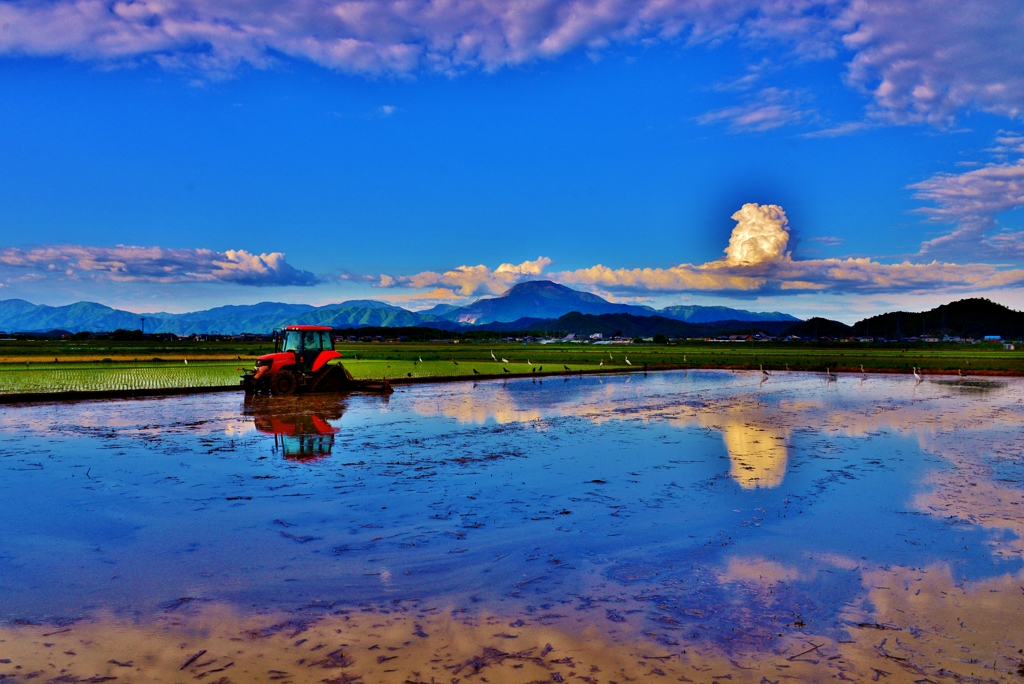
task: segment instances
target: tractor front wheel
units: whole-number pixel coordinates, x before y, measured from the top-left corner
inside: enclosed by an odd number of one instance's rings
[[[270,383],[270,388],[273,395],[278,396],[282,396],[289,395],[295,392],[297,385],[297,380],[293,373],[289,371],[280,371],[274,375]]]

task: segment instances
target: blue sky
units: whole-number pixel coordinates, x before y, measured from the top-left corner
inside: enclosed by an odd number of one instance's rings
[[[411,308],[471,300],[541,276],[624,301],[731,305],[853,320],[891,307],[921,308],[976,293],[1024,308],[1024,56],[1024,9],[1019,3],[887,2],[710,3],[537,0],[494,10],[494,3],[315,2],[288,0],[241,14],[234,3],[54,1],[0,3],[0,296],[56,305],[85,299],[139,311],[179,311],[268,300],[325,303],[355,298],[387,299]]]

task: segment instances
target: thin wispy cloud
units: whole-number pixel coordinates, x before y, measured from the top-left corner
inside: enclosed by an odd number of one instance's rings
[[[1002,160],[1012,153],[1020,156],[1014,161],[993,162],[960,174],[940,173],[911,186],[917,199],[929,201],[931,205],[917,210],[935,222],[955,225],[955,229],[949,233],[925,242],[922,246],[921,254],[1004,261],[1024,259],[1024,232],[1001,230],[995,217],[1000,213],[1024,206],[1024,137],[1010,133],[1003,133],[997,139],[992,152]]]
[[[47,245],[24,249],[11,247],[0,249],[0,273],[12,282],[29,277],[36,279],[78,279],[130,283],[228,283],[250,286],[282,286],[289,285],[310,286],[321,282],[320,278],[311,272],[298,269],[288,264],[282,252],[253,254],[243,250],[229,250],[222,252],[204,249],[176,249],[129,246],[103,247],[76,245]]]
[[[804,106],[808,96],[804,93],[770,87],[760,90],[755,96],[747,98],[742,104],[713,110],[696,117],[696,121],[703,125],[724,123],[731,132],[763,132],[813,119],[815,115],[814,110]]]
[[[595,55],[613,45],[674,41],[686,45],[716,45],[733,38],[748,46],[782,46],[799,59],[848,59],[847,81],[871,97],[876,118],[894,122],[925,121],[945,127],[962,110],[976,109],[1016,118],[1024,109],[1024,51],[1019,48],[1024,30],[1024,6],[1017,0],[809,0],[765,3],[758,0],[540,0],[516,3],[469,0],[458,2],[389,0],[324,3],[313,0],[282,0],[272,3],[239,3],[232,0],[8,0],[0,4],[0,54],[68,57],[116,65],[148,60],[170,69],[183,69],[211,79],[233,74],[242,64],[267,69],[282,57],[306,60],[332,69],[361,74],[408,74],[420,71],[448,73],[498,69],[556,57],[578,49]],[[792,121],[795,110],[770,115],[765,121]],[[759,79],[753,71],[737,86],[748,89]]]

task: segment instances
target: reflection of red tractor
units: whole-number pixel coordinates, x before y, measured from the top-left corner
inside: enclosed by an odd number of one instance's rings
[[[287,395],[296,392],[338,391],[355,384],[351,375],[340,363],[327,363],[341,357],[340,353],[334,350],[330,327],[302,325],[287,326],[275,340],[275,352],[258,357],[254,370],[245,373],[242,377],[240,383],[246,394],[269,393],[276,395]]]
[[[331,455],[338,428],[331,425],[328,421],[341,419],[345,406],[333,399],[328,403],[308,398],[290,400],[283,403],[261,397],[246,398],[245,412],[253,416],[256,429],[260,432],[274,435],[275,447],[279,445],[285,458],[294,461],[309,461]]]

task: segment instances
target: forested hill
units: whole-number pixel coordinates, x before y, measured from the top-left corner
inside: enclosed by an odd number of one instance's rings
[[[924,312],[897,311],[869,317],[849,326],[840,322],[822,318],[813,318],[785,330],[786,335],[797,335],[804,338],[857,336],[890,339],[904,339],[908,337],[940,337],[944,336],[980,339],[988,335],[997,335],[1009,339],[1024,339],[1024,314],[984,298],[971,298],[952,302]]]

